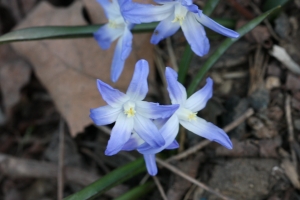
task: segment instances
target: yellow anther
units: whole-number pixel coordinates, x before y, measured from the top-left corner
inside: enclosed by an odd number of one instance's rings
[[[179,22],[181,26],[182,24],[182,23],[185,17],[183,16],[176,16],[172,22],[175,23],[175,22]]]
[[[112,28],[116,28],[120,25],[115,22],[116,21],[111,21],[111,19],[108,24],[109,27]]]
[[[129,101],[130,102],[125,103],[123,107],[124,111],[124,114],[128,116],[126,117],[132,117],[134,116],[136,112],[135,109],[135,105],[134,103]]]
[[[196,120],[197,113],[191,113],[193,112],[189,113],[188,117],[188,121],[191,121]]]
[[[135,109],[131,107],[130,109],[124,111],[124,112],[127,116],[128,117],[133,117],[135,115],[136,111],[134,110]]]

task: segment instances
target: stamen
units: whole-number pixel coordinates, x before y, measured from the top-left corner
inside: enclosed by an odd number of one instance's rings
[[[123,107],[124,109],[124,114],[128,116],[126,117],[131,117],[135,116],[136,111],[135,110],[135,104],[131,102],[126,102],[128,103],[125,103]]]
[[[174,20],[171,22],[174,22],[172,23],[179,22],[181,26],[182,24],[182,23],[185,17],[183,16],[175,16]]]
[[[188,121],[192,121],[196,120],[197,113],[195,112],[196,113],[190,112],[192,113],[189,113],[188,117]]]

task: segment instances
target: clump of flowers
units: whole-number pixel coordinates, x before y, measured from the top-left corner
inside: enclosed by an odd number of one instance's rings
[[[97,81],[98,89],[102,97],[108,105],[90,110],[90,116],[96,125],[106,125],[115,122],[105,153],[108,156],[113,155],[122,150],[127,151],[136,150],[144,156],[148,173],[153,176],[157,174],[157,168],[155,159],[155,155],[165,149],[177,149],[179,145],[176,140],[180,125],[192,132],[209,140],[217,142],[227,148],[232,150],[232,144],[228,136],[223,130],[212,124],[197,116],[197,112],[205,107],[208,100],[212,97],[213,92],[213,81],[210,77],[206,79],[206,85],[201,89],[188,98],[185,87],[177,81],[178,73],[168,66],[166,69],[165,75],[168,85],[167,90],[168,90],[172,105],[161,105],[144,101],[148,91],[148,86],[147,79],[149,71],[148,61],[141,59],[136,64],[134,73],[130,84],[125,94],[98,79]],[[101,48],[108,49],[113,41],[118,39],[112,63],[111,76],[112,81],[117,81],[123,69],[125,61],[131,51],[132,39],[133,37],[130,31],[135,24],[146,23],[156,21],[160,21],[153,34],[151,39],[151,43],[156,44],[163,39],[174,34],[180,27],[192,49],[197,55],[202,56],[208,53],[209,49],[209,42],[204,29],[203,25],[225,36],[234,38],[239,37],[238,33],[222,26],[203,14],[193,2],[192,0],[155,0],[159,5],[152,5],[135,3],[130,0],[97,0],[104,9],[109,22],[101,27],[94,35]]]

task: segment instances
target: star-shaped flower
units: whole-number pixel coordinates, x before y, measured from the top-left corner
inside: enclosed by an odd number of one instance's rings
[[[140,153],[145,154],[154,154],[159,152],[170,145],[174,141],[176,137],[178,132],[178,127],[180,123],[184,128],[190,131],[209,140],[217,142],[227,148],[232,150],[232,144],[228,136],[224,131],[213,124],[197,116],[197,112],[205,107],[208,100],[212,97],[213,83],[212,79],[207,78],[207,83],[202,89],[198,91],[188,98],[187,97],[186,90],[182,84],[177,81],[177,74],[172,68],[166,67],[166,78],[168,85],[168,90],[171,100],[172,104],[178,105],[179,103],[180,107],[178,109],[169,120],[168,123],[172,124],[177,127],[176,131],[169,132],[168,136],[164,136],[166,141],[164,146],[158,147],[152,147],[148,144],[144,143],[137,148]]]
[[[109,22],[98,29],[98,31],[94,33],[94,37],[98,43],[101,48],[105,50],[109,48],[112,42],[118,39],[113,58],[112,62],[111,71],[111,79],[114,83],[118,80],[123,70],[124,65],[126,60],[130,54],[132,49],[132,41],[133,37],[130,31],[134,26],[132,23],[125,21],[121,13],[119,3],[117,0],[96,0],[103,8],[105,12],[107,18]]]
[[[107,148],[105,152],[106,155],[113,155],[117,153],[122,149],[124,144],[130,139],[132,132],[136,132],[144,141],[152,147],[159,147],[164,145],[165,141],[154,124],[151,119],[164,118],[169,117],[178,109],[179,105],[172,105],[162,106],[157,103],[151,103],[143,101],[148,91],[147,77],[149,72],[148,62],[145,60],[139,60],[136,64],[134,74],[130,84],[125,94],[101,81],[97,80],[98,89],[103,99],[108,105],[93,109],[90,112],[90,116],[96,125],[106,125],[115,122],[115,124],[112,130],[110,139],[108,142]]]
[[[157,21],[161,21],[156,28],[152,36],[151,41],[152,44],[156,44],[163,39],[172,35],[181,27],[184,34],[193,51],[199,56],[203,56],[208,53],[210,45],[204,29],[203,25],[211,29],[216,32],[228,37],[233,38],[239,37],[238,33],[223,26],[217,23],[213,20],[204,14],[198,8],[193,2],[192,0],[154,0],[159,4],[163,4],[162,6],[158,6],[134,3],[132,2],[127,4],[127,6],[122,7],[122,11],[124,18],[129,19],[133,23],[137,24],[141,23]],[[128,3],[131,0],[126,0]],[[148,11],[151,9],[151,12]]]

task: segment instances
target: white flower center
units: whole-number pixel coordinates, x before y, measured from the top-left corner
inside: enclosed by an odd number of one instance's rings
[[[123,18],[121,17],[117,17],[119,18],[116,18],[112,20],[110,19],[108,23],[108,26],[112,28],[116,28],[123,27],[125,24],[125,22]]]
[[[193,112],[185,108],[179,108],[176,112],[178,116],[181,120],[190,121],[195,121],[197,118],[197,112]]]
[[[195,112],[196,113],[190,112],[188,115],[188,121],[192,121],[196,120],[197,113]]]
[[[183,21],[184,20],[186,15],[188,11],[186,7],[182,6],[181,3],[177,3],[175,6],[174,16],[175,16],[174,20],[172,21],[173,23],[178,22],[180,23],[181,26]]]
[[[135,114],[136,113],[135,108],[135,104],[133,102],[129,101],[127,102],[123,105],[124,113],[125,115],[126,113],[127,117],[133,117]]]

